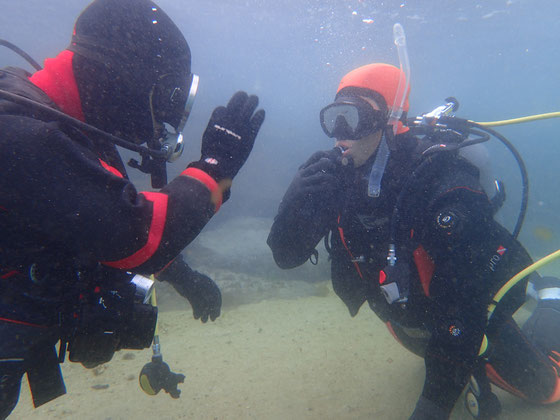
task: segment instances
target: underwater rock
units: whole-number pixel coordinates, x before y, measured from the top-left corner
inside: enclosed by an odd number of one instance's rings
[[[301,266],[290,270],[283,270],[277,267],[273,259],[272,254],[266,242],[272,223],[272,219],[255,217],[233,218],[223,224],[204,231],[185,250],[185,258],[191,267],[202,272],[209,269],[223,269],[231,272],[276,279],[307,281],[324,281],[330,277],[330,271],[328,261],[328,255],[322,244],[318,246],[320,255],[317,267],[308,262]]]
[[[326,251],[321,243],[319,265],[313,265],[309,262],[300,267],[289,270],[282,270],[276,266],[266,240],[272,223],[271,219],[254,217],[234,218],[223,224],[204,231],[187,248],[184,253],[185,259],[192,268],[211,277],[221,289],[224,308],[271,299],[288,299],[311,296],[326,296],[329,292],[327,284],[330,278],[330,270]],[[162,310],[180,309],[188,307],[188,302],[176,294],[172,287],[164,283],[158,283],[158,300],[162,305]]]

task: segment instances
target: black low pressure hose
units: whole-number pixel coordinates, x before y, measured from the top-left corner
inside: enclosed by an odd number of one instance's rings
[[[513,155],[519,167],[522,181],[522,195],[519,213],[516,224],[512,233],[513,237],[517,239],[522,227],[527,212],[529,193],[529,184],[528,173],[524,161],[520,154],[510,141],[498,132],[494,130],[471,121],[468,121],[467,124],[472,127],[475,127],[493,136],[505,145],[505,146]]]
[[[446,124],[449,128],[456,129],[468,135],[473,134],[479,137],[472,140],[464,140],[463,142],[451,147],[436,147],[428,149],[430,152],[412,172],[407,178],[399,194],[394,208],[392,214],[390,225],[390,244],[396,245],[402,205],[414,181],[420,178],[421,173],[445,152],[455,151],[461,148],[480,143],[489,140],[489,135],[493,136],[504,144],[514,157],[518,164],[522,179],[522,197],[519,214],[512,234],[514,238],[518,237],[524,221],[527,210],[528,202],[529,187],[528,174],[523,159],[517,150],[509,140],[494,130],[471,121],[452,117],[442,117],[441,122]],[[481,134],[477,129],[485,132]]]
[[[37,70],[41,70],[42,68],[31,56],[26,53],[21,49],[15,45],[8,41],[3,39],[0,39],[0,45],[5,47],[11,50],[19,55],[23,58],[33,67]]]
[[[134,143],[113,135],[81,121],[66,114],[58,110],[35,101],[13,93],[0,89],[0,98],[4,99],[17,104],[35,109],[50,116],[59,121],[67,123],[83,131],[97,135],[103,140],[122,147],[129,150],[136,152],[143,156],[147,155],[155,158],[166,159],[167,155],[167,151],[161,151],[150,149],[147,147],[138,145]]]

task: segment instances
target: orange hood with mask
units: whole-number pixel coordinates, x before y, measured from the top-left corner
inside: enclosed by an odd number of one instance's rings
[[[374,63],[359,67],[346,74],[342,79],[336,93],[347,87],[353,87],[369,89],[380,94],[384,98],[390,114],[396,96],[400,78],[405,84],[405,74],[398,68],[392,65],[383,63]],[[409,111],[409,103],[410,83],[403,105],[403,113]],[[398,121],[397,135],[407,132],[410,129]]]

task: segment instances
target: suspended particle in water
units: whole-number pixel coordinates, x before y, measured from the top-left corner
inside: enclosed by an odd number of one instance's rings
[[[371,24],[375,21],[374,20],[370,18],[365,18],[367,19],[362,19],[362,22],[367,24]]]

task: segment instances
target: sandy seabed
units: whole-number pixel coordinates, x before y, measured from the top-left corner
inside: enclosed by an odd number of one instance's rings
[[[221,288],[224,304],[221,317],[205,324],[193,319],[189,304],[165,284],[157,284],[160,306],[159,325],[163,358],[172,370],[186,375],[186,382],[180,385],[181,398],[173,399],[162,391],[156,396],[145,395],[138,385],[138,373],[151,358],[152,350],[117,352],[111,362],[89,371],[78,364],[66,362],[62,366],[68,394],[36,409],[32,405],[28,385],[24,382],[19,404],[9,419],[107,419],[284,420],[313,420],[408,419],[414,408],[424,381],[424,361],[400,346],[366,304],[355,318],[350,317],[346,308],[325,281],[329,276],[328,263],[322,250],[318,266],[305,265],[293,270],[282,271],[275,267],[266,242],[272,220],[257,218],[240,218],[205,230],[187,249],[186,258],[197,269],[212,277]],[[497,389],[503,408],[500,419],[560,419],[560,404],[543,407],[529,404]],[[461,396],[451,419],[470,419]]]
[[[138,386],[138,373],[151,356],[151,350],[118,352],[111,362],[92,370],[87,370],[78,364],[64,363],[63,368],[68,394],[33,410],[27,383],[23,383],[20,403],[9,419],[204,419],[215,420],[238,419],[407,419],[412,412],[423,383],[423,361],[400,347],[366,305],[353,320],[342,303],[331,291],[326,296],[279,300],[268,300],[224,310],[217,322],[204,324],[194,320],[187,303],[184,310],[161,311],[159,323],[163,357],[172,369],[187,376],[180,399],[173,399],[162,391],[157,396],[147,396]],[[497,391],[503,406],[502,419],[560,419],[560,405],[536,406],[524,402],[501,391]],[[452,415],[453,419],[469,419],[461,397]]]

